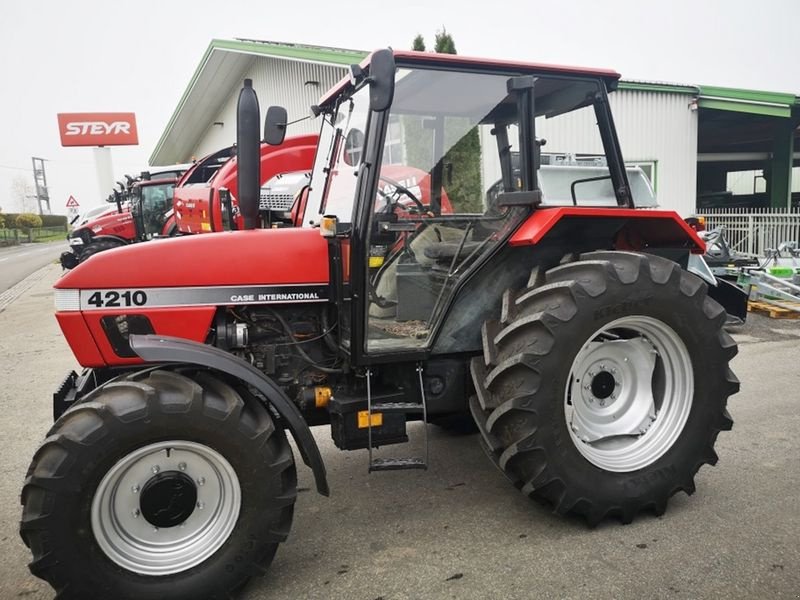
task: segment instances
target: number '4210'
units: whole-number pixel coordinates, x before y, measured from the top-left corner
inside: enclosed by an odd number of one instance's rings
[[[97,307],[117,307],[142,306],[146,304],[147,300],[147,296],[145,292],[141,290],[119,292],[112,290],[102,292],[93,292],[87,301],[87,304]]]

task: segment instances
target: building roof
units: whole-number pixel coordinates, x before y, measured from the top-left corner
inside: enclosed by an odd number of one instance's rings
[[[800,97],[787,93],[709,86],[700,86],[700,93],[698,101],[698,107],[768,116],[788,118],[800,108]]]
[[[161,157],[184,156],[187,148],[195,147],[204,132],[197,124],[211,122],[218,112],[232,89],[236,89],[255,56],[265,56],[305,62],[345,66],[359,62],[368,54],[364,51],[290,43],[239,39],[235,40],[225,40],[213,39],[209,45],[166,126],[149,159],[150,165],[165,162]]]

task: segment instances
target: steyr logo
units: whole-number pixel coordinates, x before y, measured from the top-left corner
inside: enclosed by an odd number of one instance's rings
[[[113,133],[120,133],[129,134],[131,125],[127,122],[118,122],[108,123],[100,121],[94,122],[71,122],[66,124],[66,130],[65,135],[103,135]]]
[[[138,144],[138,136],[135,117],[135,113],[58,113],[58,119],[62,146],[97,146],[134,145]]]

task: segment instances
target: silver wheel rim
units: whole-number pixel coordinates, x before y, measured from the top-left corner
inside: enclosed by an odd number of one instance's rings
[[[205,445],[188,441],[164,441],[142,447],[123,457],[105,474],[94,495],[91,510],[91,524],[96,541],[105,554],[119,566],[143,575],[167,575],[184,571],[204,561],[220,548],[233,531],[240,511],[241,493],[238,478],[232,466],[220,453]],[[197,495],[195,508],[182,523],[169,527],[156,527],[145,518],[141,511],[140,500],[142,490],[158,473],[186,476],[194,482]]]
[[[655,462],[673,446],[684,428],[692,406],[694,385],[691,360],[685,345],[675,331],[660,320],[644,316],[627,316],[609,323],[594,333],[579,351],[573,361],[565,395],[565,417],[572,441],[581,454],[593,464],[607,471],[628,472],[643,468]]]

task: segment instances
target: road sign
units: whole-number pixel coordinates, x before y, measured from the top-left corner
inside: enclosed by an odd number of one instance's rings
[[[77,200],[71,195],[70,194],[69,198],[66,203],[66,207],[69,208],[78,208],[79,204]]]

